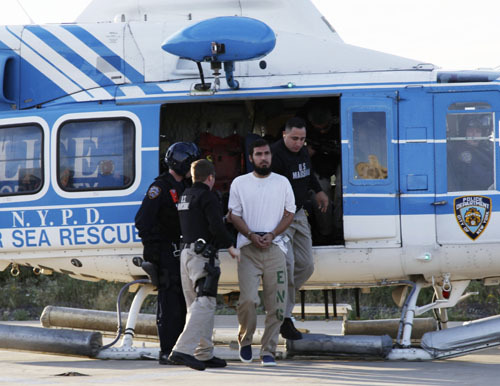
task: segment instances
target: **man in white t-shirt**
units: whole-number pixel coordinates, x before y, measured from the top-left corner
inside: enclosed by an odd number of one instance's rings
[[[270,171],[272,156],[269,144],[263,139],[258,139],[249,146],[249,158],[254,167],[254,171],[236,178],[232,183],[230,190],[229,207],[233,224],[238,231],[237,246],[241,251],[241,257],[238,267],[240,293],[238,309],[240,358],[243,362],[252,362],[252,350],[251,345],[256,327],[256,308],[260,302],[258,294],[259,285],[262,277],[264,307],[266,311],[265,328],[261,341],[260,355],[263,366],[275,366],[275,353],[287,299],[286,242],[282,234],[293,220],[295,209],[295,200],[292,188],[287,178]]]

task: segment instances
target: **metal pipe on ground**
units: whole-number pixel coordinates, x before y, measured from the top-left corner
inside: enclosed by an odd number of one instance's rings
[[[400,319],[381,319],[379,320],[343,320],[342,331],[343,335],[382,335],[386,334],[395,339],[397,336]],[[412,339],[421,339],[424,334],[431,331],[436,331],[438,327],[437,322],[434,318],[416,318],[413,320]]]
[[[62,327],[86,330],[110,331],[117,332],[117,312],[83,309],[64,307],[46,306],[43,311],[40,320],[42,326],[47,328]],[[136,335],[144,335],[157,337],[156,316],[151,314],[139,314],[134,331]],[[122,321],[126,321],[128,317],[128,313],[121,313],[122,317]]]
[[[321,334],[304,334],[302,340],[287,340],[286,345],[286,353],[287,357],[300,356],[364,356],[381,357],[385,358],[392,348],[392,340],[388,335],[380,336],[355,335],[351,336],[337,336]]]
[[[0,325],[0,348],[5,349],[11,349],[27,351],[32,351],[70,355],[93,357],[97,355],[102,345],[102,335],[97,332],[66,330],[61,329],[53,330],[37,327],[5,325]]]
[[[499,333],[500,331],[500,314],[487,318],[476,320],[465,325],[427,333],[422,337],[421,344],[422,348],[430,353],[435,358],[443,358],[456,356],[475,351],[500,345]]]
[[[47,306],[43,311],[40,320],[43,327],[50,328],[72,328],[84,330],[96,330],[104,333],[117,331],[117,321],[116,312],[85,309],[81,309],[65,307]],[[143,336],[157,340],[157,335],[156,316],[151,314],[139,314],[134,332],[136,336]],[[237,334],[214,328],[213,338],[214,344],[224,344],[237,345]],[[263,330],[259,328],[254,335],[252,344],[259,345],[263,334]],[[285,344],[285,340],[279,335],[278,344]],[[129,313],[122,313],[122,320],[126,321]]]

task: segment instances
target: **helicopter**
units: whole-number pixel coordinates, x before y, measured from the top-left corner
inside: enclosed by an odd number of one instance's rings
[[[500,197],[497,184],[499,136],[497,114],[500,109],[500,71],[444,71],[431,64],[346,44],[309,0],[295,0],[292,8],[286,1],[227,1],[207,4],[192,0],[182,1],[129,0],[115,4],[92,1],[73,24],[0,26],[0,269],[17,274],[21,265],[42,274],[63,273],[80,280],[129,282],[147,279],[142,268],[142,246],[133,218],[151,181],[160,173],[162,157],[170,144],[180,141],[196,142],[216,167],[219,190],[226,194],[233,178],[248,171],[245,143],[253,137],[278,137],[287,119],[305,112],[312,105],[321,105],[328,110],[337,140],[329,144],[338,148],[338,170],[330,181],[330,189],[340,197],[334,209],[335,226],[327,235],[311,218],[315,271],[303,289],[360,288],[383,286],[410,289],[399,294],[403,309],[397,347],[389,354],[396,359],[432,359],[463,354],[472,346],[427,350],[410,348],[413,317],[433,309],[440,313],[446,328],[446,310],[465,298],[470,280],[481,280],[486,286],[500,283],[500,217],[496,217]],[[222,294],[239,290],[235,263],[224,250],[219,254],[223,268],[218,289]],[[151,285],[141,281],[131,327],[145,297],[154,291]],[[415,305],[421,288],[433,287],[436,300],[423,306]],[[481,341],[473,349],[489,347],[494,343]],[[462,332],[450,333],[453,341],[463,336]]]

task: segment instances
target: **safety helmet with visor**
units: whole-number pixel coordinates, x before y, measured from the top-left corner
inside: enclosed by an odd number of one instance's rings
[[[168,149],[165,156],[165,162],[168,167],[181,176],[186,176],[190,169],[191,163],[200,158],[201,153],[197,145],[191,142],[178,142],[171,145]]]

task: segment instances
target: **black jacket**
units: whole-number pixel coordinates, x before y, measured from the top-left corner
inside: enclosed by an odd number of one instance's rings
[[[205,183],[195,182],[192,187],[185,190],[179,201],[178,208],[180,222],[183,238],[183,242],[188,243],[194,242],[200,238],[213,245],[218,249],[223,248],[227,248],[233,245],[233,238],[226,229],[223,220],[222,206],[217,195],[211,191]]]
[[[167,242],[169,243],[173,242],[178,243],[181,235],[179,219],[177,211],[177,204],[179,199],[185,188],[184,182],[177,182],[171,174],[167,172],[158,176],[150,186],[144,198],[141,206],[135,217],[135,223],[144,246],[149,243]]]
[[[312,190],[316,193],[320,192],[321,188],[311,168],[311,161],[306,146],[302,147],[300,151],[296,153],[291,152],[286,146],[283,139],[282,139],[272,145],[272,157],[271,170],[286,177],[290,181],[294,194],[297,211],[301,209],[308,197],[308,191]]]

